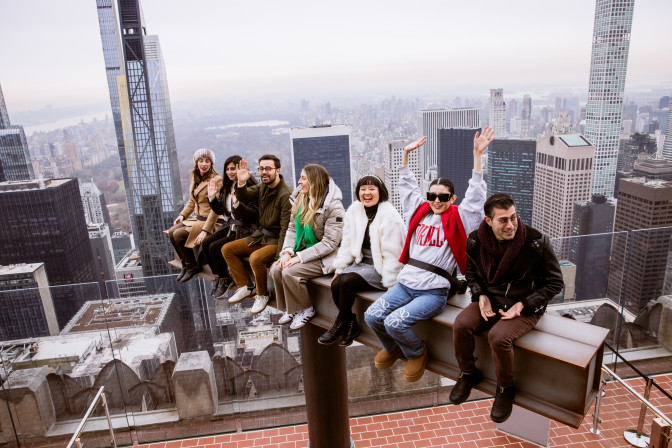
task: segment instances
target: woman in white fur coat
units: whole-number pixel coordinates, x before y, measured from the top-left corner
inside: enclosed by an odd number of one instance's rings
[[[326,345],[334,343],[341,337],[340,346],[349,346],[360,333],[360,328],[352,309],[356,292],[373,289],[385,290],[397,283],[397,275],[403,266],[399,260],[405,241],[406,228],[403,219],[388,199],[389,193],[383,182],[376,176],[365,176],[359,180],[356,187],[357,197],[345,213],[342,241],[333,265],[336,269],[331,285],[333,299],[340,312],[333,326],[318,339],[319,343]]]

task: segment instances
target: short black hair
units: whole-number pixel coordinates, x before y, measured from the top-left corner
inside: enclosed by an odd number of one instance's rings
[[[279,158],[274,155],[268,154],[261,156],[258,160],[259,163],[263,160],[273,160],[275,165],[275,168],[281,168],[281,163]]]
[[[484,210],[485,216],[492,218],[494,215],[494,208],[500,208],[498,209],[508,210],[511,206],[515,206],[514,200],[509,196],[505,194],[501,193],[499,194],[495,194],[490,197],[486,201],[484,205]]]
[[[447,178],[435,178],[430,184],[430,188],[434,185],[441,185],[446,187],[449,189],[451,196],[454,195],[455,188],[453,182]]]
[[[361,186],[366,185],[372,185],[377,187],[379,191],[379,202],[383,202],[388,201],[389,197],[389,193],[387,188],[381,179],[378,176],[368,175],[359,179],[355,189],[355,196],[356,200],[360,201],[359,193]]]

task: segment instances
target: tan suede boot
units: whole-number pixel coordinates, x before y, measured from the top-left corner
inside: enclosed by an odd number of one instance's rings
[[[382,370],[386,369],[392,366],[396,361],[398,359],[403,357],[403,354],[400,348],[397,346],[391,353],[383,349],[375,356],[374,361],[375,367]]]
[[[428,354],[427,347],[425,347],[420,357],[413,359],[408,361],[404,370],[404,377],[406,381],[411,382],[415,382],[419,380],[424,374],[428,359]]]

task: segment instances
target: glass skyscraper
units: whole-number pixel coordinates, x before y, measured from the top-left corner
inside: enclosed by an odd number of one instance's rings
[[[596,0],[588,99],[586,110],[586,122],[585,135],[595,148],[595,156],[592,192],[610,197],[614,192],[622,115],[623,97],[629,50],[630,37],[633,14],[634,0]]]
[[[437,155],[438,177],[447,178],[453,182],[455,190],[454,193],[457,197],[456,204],[459,204],[464,198],[473,169],[473,142],[475,133],[481,131],[480,128],[450,128],[450,129],[437,129]]]
[[[26,137],[22,126],[15,125],[11,125],[4,99],[1,87],[0,88],[0,182],[7,181],[11,181],[30,180],[35,178],[27,143]]]
[[[110,86],[111,101],[115,104],[115,94],[118,98],[119,119],[114,119],[118,134],[123,136],[129,208],[136,242],[140,251],[144,276],[169,274],[168,261],[173,258],[169,240],[162,232],[170,227],[181,207],[182,192],[180,183],[176,148],[166,74],[158,38],[146,34],[139,0],[122,0],[118,2],[120,23],[118,27],[113,6],[109,1],[98,0],[101,33],[108,72],[108,83],[116,74],[116,93],[114,86]],[[119,51],[117,46],[120,41],[124,60],[117,62]]]
[[[516,204],[516,210],[525,224],[531,225],[534,190],[534,180],[536,149],[536,141],[532,139],[496,138],[488,147],[488,166],[486,177],[488,196],[501,193],[511,196]]]

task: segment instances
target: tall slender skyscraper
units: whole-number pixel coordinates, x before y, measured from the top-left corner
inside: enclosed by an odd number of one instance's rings
[[[124,141],[129,207],[135,238],[140,251],[144,275],[149,276],[169,274],[167,262],[172,258],[172,250],[169,240],[161,232],[169,228],[181,207],[181,190],[173,125],[165,68],[157,36],[146,35],[139,0],[119,0],[120,29],[116,22],[113,5],[109,1],[98,0],[103,48],[107,49],[106,62],[108,81],[116,74],[120,119],[114,123],[121,128]],[[119,40],[120,35],[123,52],[123,63],[116,64],[115,57]],[[111,100],[113,104],[115,93],[111,86]],[[112,23],[115,27],[115,33],[111,32]]]
[[[349,207],[352,201],[352,189],[350,155],[350,127],[343,125],[336,126],[326,125],[309,127],[294,127],[290,129],[290,136],[292,151],[292,165],[295,185],[300,176],[301,171],[306,164],[316,163],[325,167],[342,192],[343,197],[342,201],[345,208]]]
[[[506,136],[506,107],[503,96],[503,89],[490,89],[489,116],[489,125],[495,132],[495,134],[498,138]]]
[[[1,87],[0,88],[0,182],[9,181],[30,180],[35,178],[27,143],[26,137],[22,126],[15,125],[11,125],[4,98]]]
[[[531,115],[532,109],[531,98],[527,93],[523,97],[521,112],[521,137],[526,138],[532,137],[531,132]]]
[[[421,154],[425,153],[421,159],[423,176],[428,180],[432,180],[438,176],[438,129],[455,128],[478,128],[480,124],[479,110],[476,108],[459,108],[447,110],[445,109],[427,110],[422,110],[418,111],[417,139],[427,135],[427,141],[421,148]]]
[[[385,154],[384,161],[385,165],[384,172],[384,181],[389,193],[389,200],[403,217],[403,211],[398,191],[399,175],[398,168],[402,162],[404,148],[413,140],[407,139],[388,140],[385,147]],[[423,174],[420,168],[420,158],[417,150],[409,153],[409,168],[419,182]]]
[[[669,104],[668,116],[665,137],[664,144],[662,150],[662,155],[668,162],[672,163],[672,99]]]
[[[595,148],[595,166],[592,189],[593,193],[609,196],[613,196],[615,183],[620,132],[622,119],[623,97],[627,66],[634,4],[634,0],[596,0],[588,99],[586,110],[586,122],[585,135]]]

